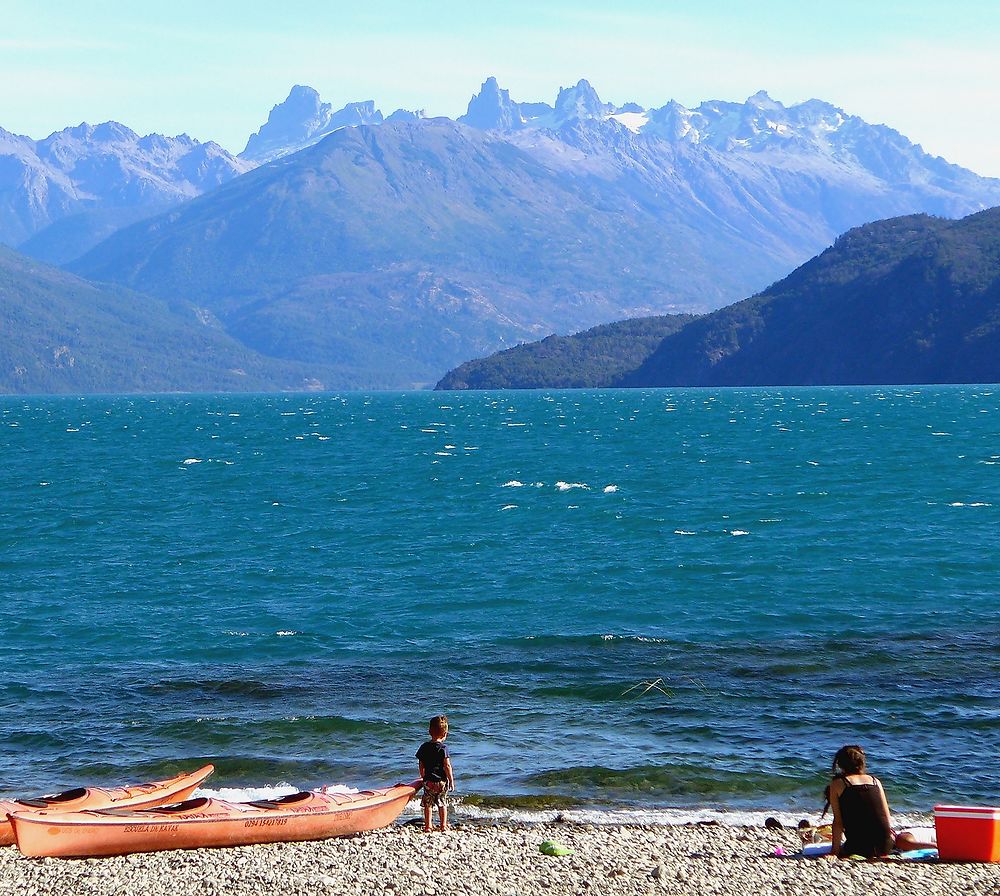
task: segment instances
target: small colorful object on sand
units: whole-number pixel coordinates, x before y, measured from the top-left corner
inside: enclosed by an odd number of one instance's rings
[[[539,845],[539,850],[542,854],[552,856],[567,856],[573,854],[573,850],[556,841],[546,840]]]

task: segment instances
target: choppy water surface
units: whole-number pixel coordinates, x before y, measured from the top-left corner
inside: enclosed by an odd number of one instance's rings
[[[922,812],[935,802],[1000,800],[1000,388],[689,390],[431,394],[0,398],[0,661],[0,793],[153,778],[208,758],[219,766],[214,787],[389,783],[411,775],[428,716],[445,711],[452,720],[451,749],[461,791],[492,795],[540,794],[629,807],[815,808],[831,755],[843,742],[862,742],[896,806]]]

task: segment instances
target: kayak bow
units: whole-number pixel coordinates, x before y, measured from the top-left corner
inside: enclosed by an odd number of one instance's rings
[[[178,775],[172,778],[149,783],[109,789],[94,787],[81,787],[54,794],[28,799],[0,800],[0,846],[11,845],[16,841],[8,817],[11,813],[25,811],[43,811],[48,814],[107,808],[127,808],[142,809],[188,798],[199,785],[213,773],[214,765],[207,765],[195,771]]]

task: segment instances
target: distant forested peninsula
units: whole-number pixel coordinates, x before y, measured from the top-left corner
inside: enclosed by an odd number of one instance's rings
[[[926,215],[902,216],[848,230],[828,249],[758,295],[706,315],[639,318],[611,324],[567,337],[551,337],[460,365],[440,380],[437,389],[801,385],[1000,382],[1000,207],[955,221]]]

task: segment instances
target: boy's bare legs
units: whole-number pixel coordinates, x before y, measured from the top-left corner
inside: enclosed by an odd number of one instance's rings
[[[448,831],[447,816],[447,806],[443,804],[439,806],[439,822],[441,831]]]
[[[431,806],[425,805],[423,808],[423,815],[424,823],[423,828],[425,832],[431,832]]]

